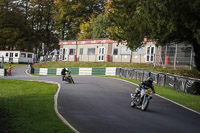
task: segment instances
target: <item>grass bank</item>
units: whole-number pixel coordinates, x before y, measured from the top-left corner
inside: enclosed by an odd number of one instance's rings
[[[184,68],[178,68],[175,70],[172,68],[165,68],[165,69],[161,67],[155,67],[151,64],[139,63],[120,63],[102,62],[66,62],[61,61],[57,62],[45,62],[37,64],[34,64],[34,67],[37,68],[61,68],[68,67],[66,68],[79,67],[122,67],[133,68],[144,69],[161,72],[173,74],[183,76],[189,77],[196,78],[200,79],[200,72],[198,71],[194,68],[191,70]]]
[[[23,66],[24,65],[28,65],[26,64],[11,64],[12,67]],[[4,65],[3,63],[4,69],[8,69],[10,64],[6,63]]]
[[[72,133],[71,129],[68,128],[65,124],[61,122],[54,110],[54,96],[57,90],[57,85],[38,82],[14,80],[0,79],[0,124],[0,132],[27,133]]]

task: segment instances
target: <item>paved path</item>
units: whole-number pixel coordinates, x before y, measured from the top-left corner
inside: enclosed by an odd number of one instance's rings
[[[5,78],[10,78],[28,80],[40,80],[55,81],[61,83],[61,89],[59,93],[58,102],[58,110],[61,115],[74,127],[81,133],[144,133],[148,132],[153,133],[195,133],[200,131],[200,115],[186,109],[166,100],[154,95],[152,100],[150,101],[150,105],[148,109],[144,112],[139,109],[130,107],[130,92],[132,92],[136,86],[130,83],[114,79],[98,77],[76,76],[73,77],[76,84],[70,84],[61,81],[61,76],[27,76],[24,72],[27,67],[22,66],[13,69],[13,76]]]

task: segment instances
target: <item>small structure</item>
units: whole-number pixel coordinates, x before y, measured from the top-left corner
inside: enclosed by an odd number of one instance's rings
[[[143,46],[134,51],[132,51],[126,46],[126,42],[119,43],[116,41],[108,39],[84,40],[73,40],[61,41],[59,42],[60,48],[60,55],[59,59],[65,61],[69,61],[92,62],[119,62],[148,63],[153,63],[155,67],[156,65],[165,67],[167,66],[176,68],[176,66],[194,66],[194,55],[193,50],[191,45],[186,43],[186,42],[175,44],[176,43],[167,44],[167,45],[163,47],[159,46],[156,46],[156,43],[150,39],[144,38],[143,45]]]
[[[145,41],[145,45],[135,51],[131,51],[126,45],[126,42],[120,43],[116,41],[108,39],[99,39],[95,40],[77,40],[61,41],[59,42],[60,48],[60,58],[58,59],[65,61],[71,61],[92,62],[126,62],[147,63],[153,63],[155,60],[155,54],[158,49],[155,45],[155,43],[151,41]]]
[[[0,62],[2,62],[2,57],[4,58],[4,62],[11,63],[33,63],[34,55],[35,54],[31,52],[17,51],[0,51],[0,55],[1,59],[0,57]]]

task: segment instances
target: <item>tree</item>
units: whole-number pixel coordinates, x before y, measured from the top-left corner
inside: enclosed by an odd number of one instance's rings
[[[167,0],[169,1],[154,0],[150,1],[146,0],[145,1],[141,1],[140,6],[141,11],[145,17],[146,19],[146,24],[148,27],[150,31],[148,35],[157,42],[158,45],[165,45],[168,43],[174,42],[178,43],[182,42],[186,42],[192,45],[194,50],[195,56],[195,58],[196,68],[200,71],[200,34],[200,4],[199,0],[189,0],[191,1],[185,0]]]
[[[109,19],[113,26],[110,29],[110,34],[112,38],[119,41],[123,40],[127,40],[127,45],[132,49],[142,46],[143,37],[147,37],[155,41],[157,45],[165,45],[169,43],[176,42],[176,43],[185,42],[189,43],[193,46],[195,55],[196,68],[200,71],[200,21],[200,4],[199,0],[170,0],[166,1],[158,0],[111,0],[108,10],[109,12]]]
[[[54,14],[54,18],[57,31],[59,32],[61,37],[60,38],[61,40],[68,39],[66,40],[73,39],[77,39],[78,34],[80,31],[80,25],[81,23],[89,21],[90,16],[93,14],[95,17],[104,12],[104,0],[65,0],[67,1],[59,0],[55,0],[54,3],[55,3]]]
[[[138,26],[143,23],[137,23],[137,19],[139,19],[135,17],[135,14],[137,14],[137,9],[138,1],[136,0],[111,0],[109,4],[109,7],[107,7],[108,13],[108,17],[111,24],[112,25],[108,28],[109,30],[110,38],[119,42],[127,41],[126,42],[128,43],[126,44],[132,51],[134,50],[141,46],[145,35],[146,35],[147,30],[141,32],[142,29]]]
[[[57,43],[58,43],[58,39],[57,34],[54,30],[54,22],[52,16],[52,8],[53,4],[54,4],[52,0],[2,0],[4,1],[0,1],[0,17],[1,15],[0,24],[0,44],[1,49],[6,49],[13,50],[11,49],[24,50],[33,51],[35,48],[35,53],[37,48],[41,47],[42,42],[43,43],[45,44],[47,49],[45,50],[51,50],[58,46]]]
[[[98,15],[95,19],[93,14],[89,21],[85,22],[80,25],[80,29],[81,31],[78,35],[78,39],[89,39],[104,38],[108,38],[108,33],[107,29],[109,25],[108,20],[108,19],[107,15],[99,14],[101,15]]]
[[[144,37],[146,36],[147,29],[143,31],[142,31],[141,27],[140,29],[141,25],[143,25],[143,22],[139,22],[138,24],[137,20],[143,16],[138,15],[138,0],[111,0],[107,5],[107,7],[106,7],[110,25],[108,29],[109,33],[111,39],[116,40],[123,43],[125,41],[126,41],[126,45],[129,47],[132,52],[131,53],[130,62],[132,62],[132,55],[133,51],[142,46],[143,44]]]
[[[27,22],[24,16],[24,15],[18,7],[18,3],[17,1],[5,0],[6,1],[1,1],[0,12],[0,18],[1,16],[0,23],[0,49],[6,50],[4,49],[12,50],[17,49],[22,50],[27,49],[28,51],[32,43],[30,43],[31,35],[32,31],[29,25],[26,24]]]

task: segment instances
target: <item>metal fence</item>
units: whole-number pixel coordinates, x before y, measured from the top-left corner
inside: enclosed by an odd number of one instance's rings
[[[190,67],[190,68],[195,66],[194,60],[194,56],[193,47],[191,45],[181,44],[176,44],[172,45],[167,45],[163,47],[162,46],[161,56],[162,62],[163,60],[162,65],[164,67],[173,67],[175,69],[178,67]]]

